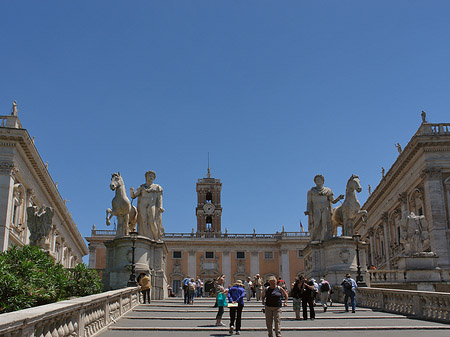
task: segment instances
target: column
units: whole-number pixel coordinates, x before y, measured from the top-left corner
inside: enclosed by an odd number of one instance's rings
[[[450,268],[450,260],[447,237],[447,224],[442,176],[440,168],[431,168],[423,171],[421,175],[425,178],[424,180],[425,208],[424,212],[426,217],[430,233],[431,250],[438,255],[438,265],[442,268]]]
[[[259,273],[259,251],[255,251],[251,252],[250,268],[251,274],[250,276],[252,277]]]
[[[387,211],[382,216],[382,221],[384,232],[384,244],[386,263],[386,269],[391,269],[390,256],[390,236],[389,225],[388,220],[389,220]]]
[[[224,251],[222,257],[222,272],[225,276],[225,284],[231,284],[234,280],[233,278],[232,280],[231,269],[231,255],[229,251]]]
[[[188,251],[188,275],[192,278],[196,278],[196,271],[197,273],[196,266],[196,252],[195,250],[192,250]]]
[[[12,161],[0,161],[0,251],[4,251],[8,249],[9,243],[9,234],[11,219],[13,194],[14,178],[13,176],[16,169]]]
[[[370,252],[370,259],[369,264],[375,266],[376,264],[374,260],[375,252],[374,250],[375,248],[376,243],[374,237],[374,229],[372,228],[371,227],[368,231],[369,238]]]
[[[282,249],[281,252],[281,261],[282,269],[280,274],[283,280],[286,281],[287,286],[290,287],[291,282],[290,277],[290,273],[289,254],[289,250],[285,249]]]

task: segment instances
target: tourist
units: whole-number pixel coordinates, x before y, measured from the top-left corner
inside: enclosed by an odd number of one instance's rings
[[[255,288],[256,300],[259,301],[261,300],[261,296],[263,289],[263,281],[259,274],[256,274],[254,278],[253,284]]]
[[[252,294],[253,282],[251,281],[251,277],[247,277],[247,279],[244,284],[245,288],[246,295],[247,301],[250,301]]]
[[[227,295],[230,309],[230,327],[229,331],[230,335],[231,335],[235,326],[236,335],[240,335],[242,311],[244,306],[244,302],[245,292],[242,281],[238,279],[235,284],[230,288]]]
[[[295,318],[296,320],[300,320],[301,297],[300,281],[301,280],[296,280],[292,286],[290,294],[293,300],[293,309],[295,313],[296,317]]]
[[[303,315],[303,319],[307,321],[307,308],[309,305],[310,313],[310,319],[313,320],[315,319],[315,313],[313,300],[314,294],[314,284],[312,280],[307,281],[307,280],[304,276],[300,276],[300,290],[302,303]]]
[[[320,278],[319,289],[319,295],[320,301],[322,305],[324,312],[328,311],[327,310],[327,302],[329,298],[330,294],[331,287],[328,281],[326,281],[323,277],[321,280]]]
[[[356,287],[357,289],[357,284],[355,280],[351,278],[351,274],[346,274],[346,275],[341,284],[342,285],[342,289],[344,293],[344,297],[345,311],[347,312],[349,311],[348,304],[348,300],[350,297],[352,309],[352,313],[355,313],[356,309],[355,292]]]
[[[196,283],[196,291],[195,296],[198,297],[202,297],[203,295],[203,283],[199,276],[197,276]]]
[[[227,305],[227,297],[228,289],[225,289],[224,286],[225,279],[224,275],[220,275],[217,279],[215,286],[216,299],[216,303],[218,308],[218,311],[216,317],[216,326],[224,326],[226,325],[221,322],[224,311],[224,307],[228,306]]]
[[[188,304],[193,304],[196,287],[195,279],[193,278],[191,278],[189,283],[188,284]]]
[[[273,337],[273,324],[275,327],[275,333],[276,337],[281,337],[281,332],[280,323],[282,308],[282,300],[284,297],[284,306],[287,306],[288,295],[284,289],[276,285],[277,280],[274,276],[270,276],[268,280],[269,286],[263,290],[262,297],[262,303],[265,307],[264,309],[266,321],[266,325],[269,337]]]
[[[182,286],[184,298],[184,304],[189,304],[189,300],[188,285],[191,279],[188,275],[187,277],[182,280]]]
[[[141,275],[140,276],[139,285],[141,286],[141,290],[143,295],[143,304],[146,304],[146,299],[147,301],[147,303],[150,304],[150,298],[151,282],[149,276],[145,275],[147,274],[143,272],[139,274]]]

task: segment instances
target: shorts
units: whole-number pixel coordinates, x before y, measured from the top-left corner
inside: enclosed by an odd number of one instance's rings
[[[301,308],[301,299],[297,299],[293,298],[293,309],[294,311],[302,309]]]

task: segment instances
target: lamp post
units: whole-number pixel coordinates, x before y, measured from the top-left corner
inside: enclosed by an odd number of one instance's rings
[[[356,248],[357,268],[357,273],[356,282],[358,286],[363,286],[363,287],[367,286],[363,279],[363,277],[361,273],[361,270],[359,250],[359,243],[361,239],[361,235],[357,234],[354,234],[352,237],[353,239],[356,243]]]
[[[132,265],[131,272],[129,280],[127,284],[128,287],[133,287],[137,286],[136,276],[135,273],[135,241],[136,243],[138,233],[136,232],[130,232],[129,234],[131,238],[132,244]]]

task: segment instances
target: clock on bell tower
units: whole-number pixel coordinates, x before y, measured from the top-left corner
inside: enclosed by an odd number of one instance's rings
[[[198,179],[196,186],[197,196],[197,205],[196,209],[197,223],[197,233],[210,232],[221,232],[221,216],[222,212],[221,201],[220,202],[222,184],[219,179],[211,178],[210,168],[208,167],[207,178]]]

